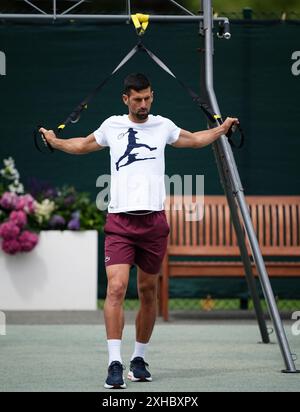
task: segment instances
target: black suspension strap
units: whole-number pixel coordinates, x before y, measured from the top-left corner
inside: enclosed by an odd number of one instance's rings
[[[196,93],[173,73],[166,64],[151,51],[145,47],[141,40],[141,38],[148,26],[149,20],[149,15],[138,14],[132,16],[132,20],[136,29],[137,34],[139,38],[138,44],[129,52],[109,75],[83,100],[57,128],[56,133],[58,137],[69,123],[77,123],[80,119],[83,110],[87,109],[89,103],[121,68],[139,51],[143,51],[163,70],[173,78],[185,89],[192,99],[202,111],[211,124],[220,125],[224,122],[221,115],[213,113],[214,112],[207,102],[203,101],[197,93]],[[241,126],[238,124],[232,126],[227,133],[227,137],[230,143],[233,147],[240,148],[243,146],[245,138]],[[39,132],[39,129],[43,126],[38,126],[34,131],[34,143],[38,151],[42,152],[39,143],[39,137],[50,152],[53,152],[54,150],[47,140],[43,133]],[[237,128],[241,136],[240,145],[236,145],[230,138]]]
[[[209,122],[220,126],[223,122],[221,115],[215,114],[211,107],[207,104],[209,103],[203,101],[197,93],[196,93],[184,82],[178,78],[176,76],[168,67],[165,63],[152,52],[148,49],[140,42],[139,46],[141,50],[147,53],[152,60],[163,70],[172,77],[185,89],[192,99],[203,112],[209,121]],[[232,126],[229,130],[226,135],[231,146],[236,148],[240,148],[243,146],[245,138],[244,133],[239,123]],[[238,130],[241,136],[240,142],[237,146],[230,137]]]
[[[101,90],[118,71],[141,49],[137,44],[122,60],[110,74],[92,91],[89,94],[69,115],[57,128],[56,132],[55,132],[58,137],[68,124],[73,123],[77,123],[80,119],[81,115],[84,110],[88,108],[88,104]],[[38,126],[34,131],[34,144],[38,151],[43,152],[39,144],[39,137],[42,141],[42,142],[50,152],[54,152],[53,147],[49,143],[43,133],[38,130],[43,126]]]
[[[144,46],[140,37],[144,35],[149,23],[150,16],[141,14],[131,15],[134,26],[139,39],[139,44],[138,42],[139,49],[147,53],[150,58],[163,70],[172,77],[185,89],[192,99],[203,112],[211,124],[220,125],[224,122],[220,114],[215,114],[214,112],[207,102],[203,101],[198,94],[193,91],[187,84],[178,78],[174,74],[165,63],[152,52]],[[239,123],[231,127],[228,131],[226,135],[231,146],[239,149],[243,146],[245,138],[244,133]],[[240,142],[237,146],[230,137],[236,132],[234,131],[238,130],[240,134]]]

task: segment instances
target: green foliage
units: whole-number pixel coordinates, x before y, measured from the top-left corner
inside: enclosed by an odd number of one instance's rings
[[[0,224],[8,219],[12,210],[22,210],[26,213],[28,222],[28,229],[37,232],[44,230],[102,230],[104,223],[104,213],[98,209],[95,202],[91,201],[89,194],[84,192],[79,193],[74,187],[65,185],[61,188],[57,188],[33,178],[26,189],[21,182],[19,173],[15,166],[14,159],[10,158],[3,161],[4,167],[0,171]],[[14,196],[16,204],[13,206],[5,204],[3,194],[10,196]]]
[[[68,225],[72,219],[78,218],[80,225],[79,230],[102,230],[104,223],[104,214],[97,208],[96,203],[91,201],[89,193],[79,192],[72,186],[64,186],[61,188],[55,188],[52,194],[49,198],[50,201],[54,203],[54,208],[48,219],[37,220],[35,215],[29,217],[31,227],[41,230],[57,229],[62,230],[68,230]],[[65,224],[56,226],[51,223],[54,217],[64,218]],[[41,204],[46,198],[45,193],[41,192],[35,197]]]
[[[241,12],[243,8],[247,8],[248,7],[252,9],[254,13],[265,13],[300,12],[300,4],[299,0],[235,0],[212,0],[213,7],[215,12],[220,13],[224,12],[231,13],[237,13]],[[181,2],[177,1],[189,9],[195,12],[199,10],[200,0],[185,0]]]
[[[56,213],[60,213],[65,219],[67,221],[71,220],[72,214],[79,212],[80,220],[80,226],[81,230],[97,229],[99,230],[103,227],[104,221],[104,216],[102,212],[96,207],[96,203],[90,200],[90,195],[84,192],[78,193],[74,187],[64,186],[59,195],[55,200],[57,206]]]

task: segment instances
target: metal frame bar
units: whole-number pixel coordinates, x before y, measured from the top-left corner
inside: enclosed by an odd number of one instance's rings
[[[128,22],[131,18],[131,0],[126,0],[127,6],[127,14],[114,15],[104,14],[68,14],[71,11],[87,0],[80,0],[68,9],[60,13],[57,13],[57,0],[52,0],[53,8],[52,6],[53,12],[52,14],[47,13],[33,4],[28,0],[23,0],[41,13],[33,14],[5,13],[0,13],[0,19],[5,20],[59,20],[94,21],[116,23]],[[167,21],[172,22],[200,22],[204,19],[203,15],[196,15],[174,0],[167,0],[189,15],[150,15],[150,21],[155,22]],[[214,21],[226,23],[230,21],[225,17],[216,17]]]
[[[56,19],[57,11],[57,7],[56,0],[53,0],[53,18]]]
[[[243,230],[236,203],[232,190],[230,178],[228,176],[227,168],[218,145],[214,143],[213,150],[220,178],[220,180],[226,196],[229,208],[241,255],[241,259],[245,269],[245,274],[249,290],[253,303],[257,321],[260,331],[262,342],[266,344],[270,343],[270,340],[265,318],[257,289],[256,282],[253,272],[251,263],[244,235]],[[200,27],[200,31],[202,43],[200,50],[200,71],[201,97],[202,101],[208,102],[209,100],[208,92],[206,86],[206,69],[205,65],[206,57],[206,51],[204,43],[205,41],[205,35],[204,26],[201,22]],[[211,124],[208,126],[212,127],[215,126]]]
[[[52,4],[53,13],[52,17],[55,21],[57,18],[57,16],[64,15],[68,14],[71,10],[75,9],[78,6],[86,1],[87,0],[78,0],[78,2],[63,12],[57,14],[57,0],[52,0]],[[191,16],[195,16],[195,14],[174,0],[167,0],[171,3],[183,11],[187,14]],[[22,0],[26,3],[30,5],[42,14],[47,16],[47,13],[32,3],[28,0]],[[126,0],[127,6],[127,10],[129,17],[131,14],[131,0]],[[15,14],[14,15],[19,17],[17,18],[23,18],[21,14]],[[11,14],[7,14],[7,16],[11,16]],[[85,16],[83,15],[77,15],[80,16]],[[3,14],[0,15],[3,16]],[[26,16],[28,16],[27,13]],[[31,15],[30,18],[32,18]]]
[[[62,11],[61,15],[65,15],[69,13],[72,10],[84,2],[85,2],[85,0],[81,0],[79,1],[75,4],[63,12]]]
[[[127,0],[127,11],[126,9],[128,16],[128,18],[126,22],[128,24],[130,24],[131,20],[132,11],[131,4],[131,0]]]
[[[169,2],[170,2],[176,6],[180,9],[182,10],[188,14],[193,16],[196,15],[189,10],[185,8],[185,7],[178,3],[174,0],[169,0]]]
[[[226,170],[227,183],[232,191],[232,197],[236,198],[236,203],[240,210],[249,243],[254,261],[258,270],[259,278],[268,307],[282,355],[286,368],[281,372],[290,373],[297,373],[295,365],[282,322],[279,314],[274,295],[266,269],[258,241],[254,230],[249,211],[245,198],[243,188],[240,179],[235,160],[229,143],[227,138],[224,134],[219,140],[214,143],[214,146],[218,152],[222,162],[219,166]],[[212,22],[213,20],[211,0],[202,0],[204,19],[204,23],[205,61],[205,84],[206,92],[212,108],[219,115],[220,111],[214,89],[213,78],[213,37]],[[241,256],[243,252],[241,249]]]
[[[87,0],[80,0],[68,9],[60,13],[57,13],[57,9],[56,0],[52,0],[53,7],[53,13],[51,14],[47,13],[33,4],[28,0],[22,0],[37,10],[40,13],[32,14],[6,13],[0,13],[0,19],[5,20],[48,20],[50,21],[61,20],[92,21],[112,23],[121,23],[123,22],[128,23],[131,18],[131,0],[126,0],[127,4],[127,14],[110,15],[108,14],[69,14],[69,12]],[[174,0],[168,0],[189,15],[150,15],[150,21],[155,22],[199,22],[204,20],[203,15],[195,15],[187,9]],[[213,20],[220,22],[229,22],[228,18],[224,17],[217,17]]]
[[[257,320],[262,340],[262,342],[266,344],[270,343],[270,339],[262,307],[257,289],[256,282],[253,272],[242,228],[242,225],[239,218],[237,205],[230,187],[227,183],[227,177],[225,165],[222,159],[222,155],[220,152],[218,145],[214,145],[213,148],[215,157],[224,191],[226,196],[233,224],[235,230],[243,264],[245,269],[245,274],[250,294],[252,299]]]
[[[127,0],[127,10],[128,16],[131,16],[132,12],[131,14],[131,0]]]
[[[124,15],[105,15],[71,14],[56,14],[54,19],[54,14],[49,14],[45,13],[41,14],[15,14],[11,13],[7,14],[0,13],[0,19],[9,20],[76,20],[78,21],[82,20],[99,21],[114,23],[123,23],[128,21],[128,14]],[[195,15],[183,16],[185,15],[150,15],[148,19],[152,22],[200,22],[204,20],[204,16],[202,15],[197,16]],[[216,17],[213,21],[220,22],[229,22],[228,17]]]
[[[28,0],[23,0],[24,2],[28,4],[32,7],[38,11],[43,14],[47,14],[47,13]]]

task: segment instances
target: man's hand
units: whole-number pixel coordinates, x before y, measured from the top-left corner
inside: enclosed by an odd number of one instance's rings
[[[222,130],[222,134],[224,134],[226,135],[231,127],[237,124],[239,124],[239,120],[236,118],[227,117],[226,119],[221,126]]]
[[[44,128],[40,128],[39,131],[41,133],[43,133],[45,138],[50,145],[54,148],[55,148],[55,143],[56,143],[58,139],[53,130],[47,130]]]
[[[173,147],[182,148],[201,148],[206,146],[212,143],[218,139],[223,135],[226,135],[231,127],[235,125],[239,124],[239,119],[235,118],[228,117],[222,124],[217,127],[202,131],[192,133],[183,129],[181,129],[180,133],[179,138],[176,142],[172,144]]]
[[[101,150],[105,147],[98,144],[93,133],[85,137],[63,139],[56,136],[53,130],[48,130],[41,127],[39,130],[39,132],[44,134],[44,137],[51,146],[55,149],[71,154],[85,154]]]

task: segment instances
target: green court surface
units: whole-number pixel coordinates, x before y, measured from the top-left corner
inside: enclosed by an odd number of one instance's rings
[[[159,321],[155,329],[146,359],[149,363],[153,378],[152,383],[128,383],[127,392],[171,392],[234,391],[288,391],[295,392],[300,390],[300,374],[282,374],[283,362],[279,347],[275,342],[275,336],[272,334],[272,344],[259,344],[260,337],[256,323],[248,320],[234,321],[182,321],[166,323]],[[0,392],[12,391],[59,391],[106,392],[103,386],[107,370],[107,357],[105,329],[103,324],[43,324],[8,324],[6,336],[0,336]],[[132,321],[125,326],[123,348],[123,362],[126,366],[125,374],[128,371],[128,366],[134,343],[134,326]],[[292,336],[291,323],[284,323],[293,354],[300,354],[300,336]]]

